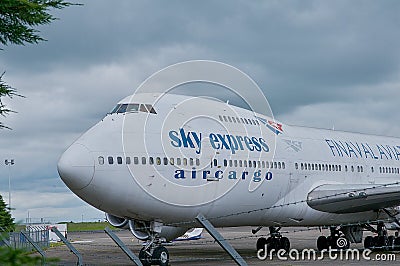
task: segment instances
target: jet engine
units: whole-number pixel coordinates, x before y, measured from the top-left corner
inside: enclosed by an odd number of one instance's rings
[[[144,241],[150,238],[152,232],[157,232],[159,236],[167,241],[171,241],[176,238],[184,234],[188,229],[188,228],[169,226],[162,225],[161,223],[141,221],[132,219],[131,220],[123,218],[106,213],[106,219],[112,226],[123,229],[130,229],[131,233],[138,239]]]
[[[127,219],[116,216],[115,216],[111,214],[106,213],[106,218],[108,222],[109,223],[113,226],[117,228],[126,229],[130,228],[129,227],[129,220]]]

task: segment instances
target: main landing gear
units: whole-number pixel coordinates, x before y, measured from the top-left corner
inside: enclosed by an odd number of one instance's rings
[[[261,250],[265,250],[266,253],[275,252],[282,249],[286,251],[287,252],[289,252],[290,246],[290,242],[288,238],[283,236],[279,233],[280,227],[269,227],[270,235],[270,237],[266,238],[262,237],[258,239],[256,245],[257,251],[263,249]]]
[[[375,231],[372,227],[372,229],[369,228],[372,226],[368,226],[368,230],[369,229],[373,232],[377,233],[377,235],[373,237],[374,236],[367,236],[364,241],[364,248],[374,250],[400,250],[400,239],[399,234],[397,231],[394,236],[388,236],[388,234],[385,226],[383,222],[379,222]]]
[[[139,258],[142,263],[144,266],[157,265],[164,266],[168,266],[169,262],[169,253],[167,249],[163,246],[162,245],[164,239],[159,237],[159,232],[155,232],[153,230],[149,232],[149,236],[145,246],[140,250],[139,254]]]
[[[330,236],[326,237],[327,236],[322,236],[318,237],[317,242],[317,248],[319,251],[331,249],[348,249],[350,246],[350,242],[346,236],[343,233],[340,228],[333,226],[331,227],[330,228]]]

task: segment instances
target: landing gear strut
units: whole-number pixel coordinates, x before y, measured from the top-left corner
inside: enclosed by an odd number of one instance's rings
[[[328,248],[335,249],[348,249],[350,246],[350,242],[338,227],[332,226],[334,227],[330,227],[330,232],[331,232],[330,236],[327,237],[323,236],[318,237],[317,242],[317,249],[320,251],[330,249]]]
[[[277,227],[269,227],[270,235],[267,239],[263,237],[259,238],[257,241],[256,245],[257,251],[261,249],[268,253],[273,252],[277,252],[277,251],[282,249],[286,251],[287,252],[289,252],[290,246],[290,242],[288,238],[283,236],[279,233],[280,227],[276,228]]]
[[[169,260],[169,253],[167,249],[163,246],[162,245],[164,239],[163,239],[159,237],[159,232],[154,232],[155,228],[154,227],[150,230],[149,234],[149,238],[147,241],[146,245],[140,250],[139,254],[139,258],[142,263],[144,266],[157,265],[164,266],[168,266]]]

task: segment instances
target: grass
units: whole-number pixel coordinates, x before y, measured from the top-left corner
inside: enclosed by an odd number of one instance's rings
[[[113,230],[118,229],[116,228],[111,226],[109,223],[105,222],[85,222],[81,223],[67,223],[67,228],[68,232],[72,232],[89,231],[101,231],[108,227]]]

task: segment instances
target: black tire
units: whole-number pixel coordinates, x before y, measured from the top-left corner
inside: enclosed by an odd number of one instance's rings
[[[317,249],[320,251],[324,250],[328,250],[329,246],[327,238],[324,236],[319,236],[317,240]]]
[[[373,244],[374,249],[380,246],[378,245],[379,239],[379,238],[380,237],[376,236],[374,237],[373,238],[373,242],[374,246]]]
[[[376,246],[382,248],[386,247],[386,242],[387,238],[384,236],[379,236],[377,240]]]
[[[280,240],[280,249],[286,250],[284,251],[287,253],[288,253],[290,249],[290,242],[288,238],[286,237],[282,237]]]
[[[261,237],[257,240],[256,245],[256,251],[262,250],[261,249],[265,251],[265,249],[267,245],[267,239],[263,237]]]
[[[394,250],[394,245],[395,237],[392,235],[388,237],[387,240],[387,250]]]
[[[396,237],[394,241],[394,250],[399,251],[400,249],[400,237]]]
[[[152,257],[145,252],[144,248],[142,248],[139,253],[139,258],[143,265],[144,266],[148,266],[152,265]]]
[[[364,248],[367,249],[371,249],[374,245],[375,247],[374,242],[374,238],[371,236],[367,236],[364,240]]]
[[[168,251],[165,247],[161,246],[160,246],[155,248],[152,257],[152,263],[155,265],[164,266],[168,266],[169,262],[169,253]]]

